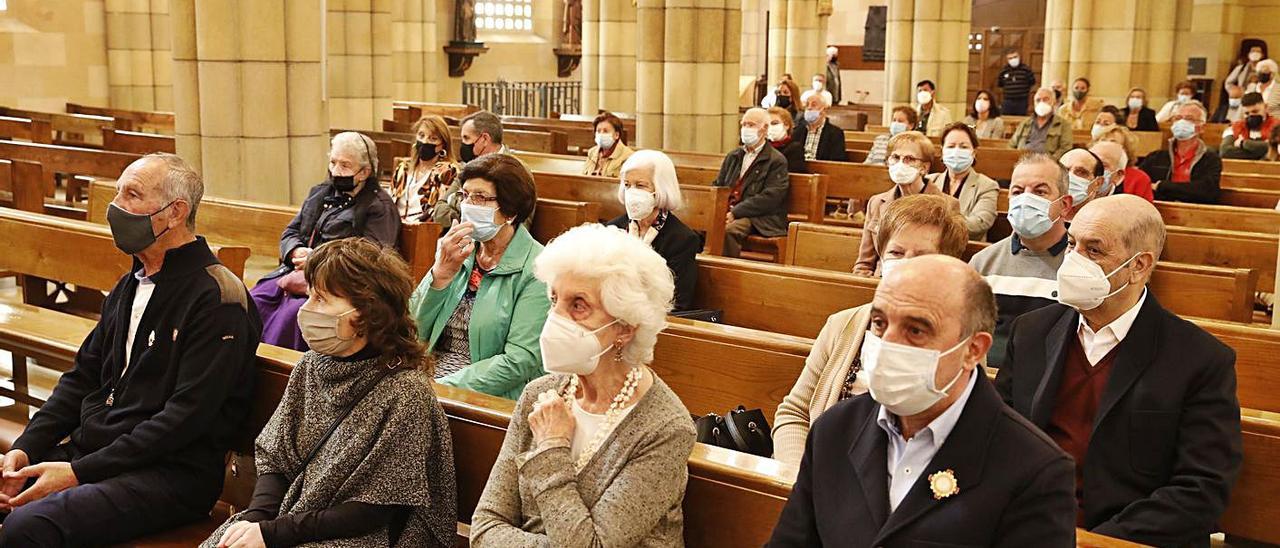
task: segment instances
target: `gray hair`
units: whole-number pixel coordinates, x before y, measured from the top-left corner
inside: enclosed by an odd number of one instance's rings
[[[1199,111],[1200,115],[1199,121],[1202,123],[1207,121],[1208,117],[1208,110],[1199,100],[1192,100],[1178,106],[1175,112],[1184,108],[1193,107]]]
[[[963,332],[967,336],[982,332],[994,334],[997,320],[997,303],[992,289],[983,277],[975,272],[973,276],[967,276],[963,287],[965,299],[965,315],[963,323]]]
[[[331,154],[336,151],[348,153],[356,157],[358,164],[361,168],[368,167],[370,171],[369,179],[376,181],[379,175],[378,166],[377,145],[371,138],[358,132],[349,131],[336,134],[331,141]]]
[[[189,212],[185,221],[186,226],[190,231],[195,232],[197,210],[203,196],[204,189],[201,175],[178,155],[170,153],[156,152],[145,155],[143,159],[158,160],[164,163],[166,171],[162,184],[158,185],[163,201],[167,204],[179,199],[185,201],[189,207]]]
[[[821,92],[810,89],[801,94],[801,106],[807,106],[808,100],[813,97],[817,97],[823,108],[828,108],[832,106],[827,95]]]
[[[1055,182],[1060,197],[1069,193],[1069,173],[1067,169],[1059,163],[1059,161],[1049,154],[1041,152],[1031,152],[1020,157],[1014,167],[1015,172],[1018,167],[1044,163],[1053,165],[1059,173],[1059,176]]]
[[[657,208],[661,210],[672,211],[680,209],[682,205],[682,197],[674,164],[666,154],[660,151],[644,149],[636,151],[623,163],[619,176],[624,179],[628,172],[637,169],[651,168],[653,172],[653,181]],[[625,203],[624,196],[625,187],[619,186],[619,201]]]
[[[550,241],[534,262],[535,277],[546,285],[549,294],[557,278],[563,275],[572,275],[589,281],[598,287],[604,310],[623,324],[635,328],[633,339],[621,351],[624,363],[644,366],[652,361],[658,335],[666,325],[666,315],[671,310],[674,291],[673,275],[665,260],[640,239],[630,236],[627,232],[596,223],[589,223],[571,229]]]
[[[467,122],[471,122],[478,133],[485,134],[489,134],[493,143],[500,145],[503,144],[503,127],[500,119],[491,112],[482,110],[471,114],[465,117],[458,126],[463,127]]]

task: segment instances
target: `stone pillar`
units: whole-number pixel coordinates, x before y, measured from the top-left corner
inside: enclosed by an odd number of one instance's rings
[[[1236,34],[1243,28],[1245,9],[1241,0],[1218,0],[1213,2],[1194,2],[1191,10],[1190,33],[1186,35],[1187,57],[1206,57],[1208,74],[1213,75],[1219,87],[1232,68],[1238,51],[1240,34]]]
[[[637,68],[638,144],[643,147],[683,151],[722,152],[737,144],[738,96],[737,88],[740,52],[741,26],[740,0],[697,1],[696,5],[688,0],[640,0],[637,14],[639,35],[645,38],[641,40]]]
[[[1048,0],[1046,12],[1045,63],[1043,69],[1044,85],[1059,79],[1069,86],[1076,77],[1087,77],[1092,83],[1091,94],[1113,104],[1122,104],[1131,86],[1144,87],[1148,93],[1148,103],[1160,105],[1173,93],[1172,85],[1186,77],[1186,59],[1196,46],[1184,37],[1191,33],[1193,15],[1192,0],[1155,1],[1147,0]]]
[[[391,0],[327,0],[328,81],[329,116],[333,127],[372,130],[381,130],[381,121],[392,117],[391,24]]]
[[[287,0],[280,2],[207,2],[192,0],[172,0],[174,96],[178,153],[203,173],[207,195],[280,204],[300,204],[310,187],[325,178],[329,123],[323,95],[323,14],[321,0]]]
[[[768,56],[769,78],[771,83],[776,83],[784,73],[790,73],[797,82],[808,82],[813,75],[825,71],[825,41],[826,29],[824,19],[819,13],[819,0],[769,0],[769,39]],[[801,85],[802,90],[807,89],[808,85]]]
[[[903,104],[916,105],[916,83],[926,79],[934,82],[938,88],[935,101],[951,110],[953,117],[960,118],[965,110],[968,72],[968,35],[971,22],[972,3],[937,0],[890,0],[887,17],[885,66],[886,82],[883,123],[887,123],[888,116],[894,106]]]
[[[633,115],[636,111],[636,74],[637,66],[636,53],[639,45],[637,37],[637,9],[631,0],[583,0],[583,31],[582,58],[580,66],[582,78],[582,114],[591,115],[602,109]]]
[[[741,0],[742,24],[740,75],[756,77],[768,71],[767,60],[767,53],[762,46],[765,44],[764,35],[767,31],[766,26],[766,11],[769,6],[768,0]],[[770,85],[775,84],[780,75],[770,73]]]
[[[433,76],[437,71],[437,25],[435,20],[436,0],[391,0],[391,48],[392,100],[432,101],[438,96],[437,84]]]
[[[172,62],[169,8],[168,0],[133,1],[113,0],[105,3],[107,55],[109,75],[110,103],[112,107],[125,109],[173,111]]]

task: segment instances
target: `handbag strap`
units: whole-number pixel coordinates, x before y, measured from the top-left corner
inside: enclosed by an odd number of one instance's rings
[[[351,413],[355,406],[359,404],[381,381],[393,372],[395,368],[381,368],[380,374],[373,381],[364,386],[355,398],[346,406],[302,462],[295,477],[301,476],[308,466],[338,427]]]

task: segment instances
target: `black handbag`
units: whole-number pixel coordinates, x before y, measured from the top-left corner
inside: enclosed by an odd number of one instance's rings
[[[768,458],[773,455],[773,444],[770,427],[761,409],[746,410],[742,405],[723,416],[713,413],[695,419],[697,441],[703,443]]]

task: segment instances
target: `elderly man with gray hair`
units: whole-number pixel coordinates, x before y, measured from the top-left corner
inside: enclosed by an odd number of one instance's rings
[[[827,114],[831,105],[830,98],[823,94],[810,91],[801,96],[801,104],[804,110],[793,131],[792,140],[803,145],[805,160],[848,161],[843,130],[830,121]]]
[[[1076,536],[1072,519],[1072,463],[1066,454],[1030,422],[1004,404],[980,365],[992,341],[996,307],[990,288],[976,272],[955,257],[928,255],[902,260],[878,283],[858,361],[869,392],[837,403],[816,419],[808,436],[796,481],[768,544],[770,548],[828,546],[856,547],[925,545],[941,538],[956,546],[1071,546]]]
[[[730,188],[729,209],[725,219],[724,256],[737,257],[748,236],[756,234],[768,237],[786,236],[788,223],[787,214],[787,196],[789,192],[789,177],[787,159],[767,142],[766,133],[770,120],[768,112],[760,108],[751,108],[744,113],[740,123],[740,137],[743,145],[727,154],[712,185]]]
[[[1153,152],[1143,159],[1139,167],[1150,177],[1155,200],[1216,204],[1219,197],[1222,162],[1217,152],[1205,144],[1201,137],[1207,117],[1207,110],[1197,101],[1193,100],[1174,107],[1170,120],[1172,136],[1166,149]]]
[[[333,136],[329,153],[329,178],[312,188],[294,219],[284,228],[280,243],[280,265],[257,283],[250,293],[263,317],[262,341],[266,343],[302,351],[308,349],[297,322],[298,311],[308,298],[309,290],[303,275],[303,267],[312,250],[324,243],[349,237],[363,237],[387,247],[395,246],[399,234],[400,222],[393,199],[378,183],[378,157],[376,145],[371,138],[356,132],[344,132]]]
[[[1068,251],[1057,274],[1057,304],[1026,314],[1014,321],[1005,361],[995,382],[1005,401],[1041,429],[1075,460],[1076,525],[1098,533],[1152,546],[1209,546],[1209,537],[1226,506],[1241,463],[1242,446],[1233,351],[1209,333],[1163,308],[1147,288],[1165,242],[1165,225],[1153,204],[1131,194],[1095,199],[1081,209],[1069,228]]]
[[[222,488],[224,458],[232,438],[249,411],[255,357],[261,326],[243,283],[219,262],[204,239],[195,235],[197,208],[204,190],[199,174],[173,154],[151,154],[132,163],[118,179],[118,193],[108,207],[107,217],[117,248],[134,257],[134,266],[107,295],[100,320],[79,348],[73,368],[63,375],[49,398],[3,458],[0,507],[4,512],[0,546],[44,547],[114,544],[207,517]]]

